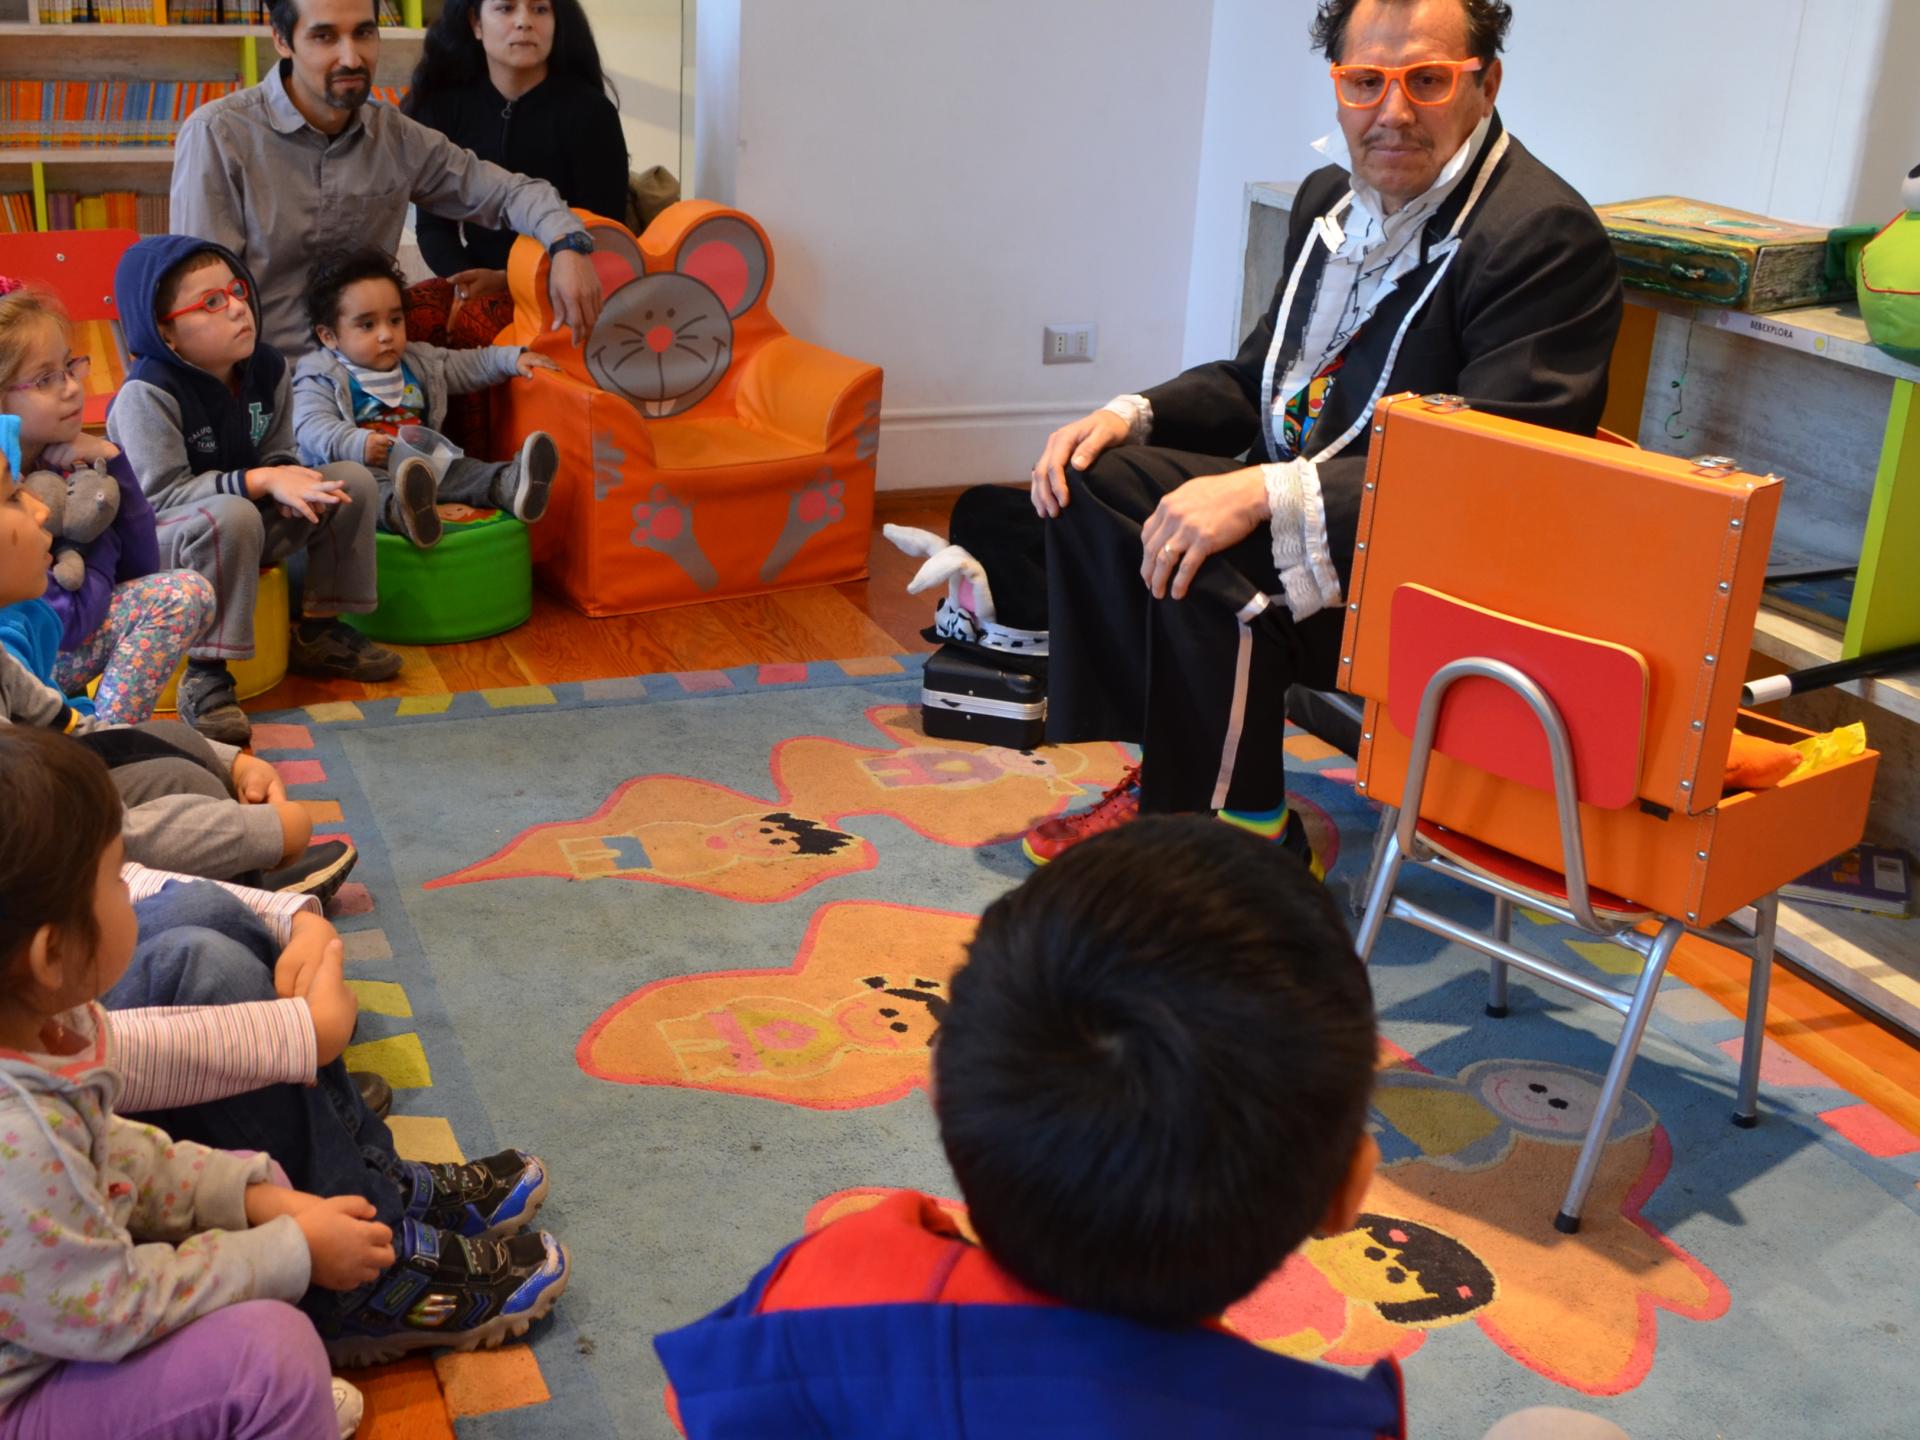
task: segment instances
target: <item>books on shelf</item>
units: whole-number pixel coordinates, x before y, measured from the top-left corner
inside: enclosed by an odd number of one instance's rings
[[[0,80],[0,148],[131,147],[172,145],[180,123],[198,107],[239,88],[234,80],[72,80],[66,81]]]
[[[165,8],[153,0],[40,0],[38,11],[39,22],[45,24],[145,24],[164,23]]]
[[[144,235],[165,234],[170,230],[170,203],[168,194],[125,191],[85,194],[68,191],[47,192],[48,230],[131,228]],[[0,193],[0,233],[28,233],[36,230],[33,198],[30,192]]]
[[[11,192],[0,195],[0,234],[27,233],[36,230],[33,197],[30,192]]]
[[[1905,918],[1909,911],[1911,882],[1908,857],[1900,850],[1863,843],[1779,889],[1782,897]]]
[[[181,25],[233,24],[268,24],[268,5],[265,0],[166,0],[166,23]],[[399,0],[377,0],[377,20],[382,26],[397,26],[402,24]]]

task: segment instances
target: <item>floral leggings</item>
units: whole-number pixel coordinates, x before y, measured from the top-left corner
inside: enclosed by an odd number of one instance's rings
[[[53,682],[66,694],[75,693],[97,675],[101,679],[94,701],[97,718],[108,723],[141,723],[151,718],[156,703],[189,646],[211,626],[217,604],[213,587],[202,575],[190,570],[169,570],[122,583],[114,588],[107,617],[98,629],[75,648],[61,653],[56,662]]]

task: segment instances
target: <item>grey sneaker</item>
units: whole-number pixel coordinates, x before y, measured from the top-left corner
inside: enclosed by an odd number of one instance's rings
[[[251,742],[251,724],[237,701],[234,679],[228,668],[204,669],[189,665],[182,676],[177,688],[176,708],[180,719],[207,739],[243,748]]]
[[[386,517],[390,526],[417,548],[431,548],[442,539],[443,524],[437,508],[437,481],[432,466],[425,460],[416,456],[403,460],[395,474]]]
[[[535,523],[543,517],[548,507],[551,484],[557,471],[557,447],[547,432],[535,431],[526,438],[515,461],[501,477],[502,506],[524,523]]]
[[[402,667],[401,657],[336,619],[331,619],[316,638],[304,638],[299,622],[295,625],[289,645],[289,669],[302,675],[376,682],[392,679]]]

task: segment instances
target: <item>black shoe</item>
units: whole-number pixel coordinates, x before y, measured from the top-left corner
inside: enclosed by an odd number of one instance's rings
[[[349,842],[338,840],[322,840],[309,846],[301,856],[289,865],[262,874],[259,888],[274,891],[311,895],[324,905],[338,890],[358,860],[357,852]]]
[[[334,1366],[347,1368],[384,1363],[415,1349],[441,1347],[462,1351],[496,1347],[504,1341],[525,1334],[532,1323],[548,1314],[570,1280],[570,1260],[564,1247],[546,1232],[529,1232],[504,1240],[466,1239],[404,1218],[393,1234],[397,1262],[372,1283],[349,1312],[315,1318]]]
[[[388,519],[415,548],[426,549],[438,545],[443,533],[443,523],[437,508],[437,480],[430,462],[416,456],[403,460],[395,474]]]
[[[377,682],[394,678],[403,663],[398,654],[381,646],[351,627],[336,619],[329,619],[316,636],[303,633],[309,622],[302,621],[295,625],[290,641],[289,670],[303,675]]]
[[[202,667],[190,663],[181,677],[176,691],[176,708],[180,719],[209,740],[240,747],[246,747],[251,741],[251,724],[237,701],[234,678],[226,665]]]
[[[517,459],[502,480],[504,508],[524,523],[535,523],[543,517],[548,507],[551,484],[557,470],[557,448],[548,433],[535,430],[523,443]]]
[[[499,1239],[527,1228],[549,1192],[549,1177],[541,1160],[525,1152],[511,1149],[485,1159],[458,1164],[403,1162],[412,1187],[405,1211],[407,1218],[469,1238]]]
[[[354,1072],[351,1076],[361,1101],[367,1110],[376,1118],[384,1120],[391,1114],[394,1097],[391,1085],[382,1077],[375,1073],[362,1071]]]

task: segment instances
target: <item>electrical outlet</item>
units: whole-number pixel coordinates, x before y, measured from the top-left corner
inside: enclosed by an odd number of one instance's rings
[[[1043,364],[1083,363],[1095,360],[1098,327],[1091,324],[1047,325],[1043,330]]]

